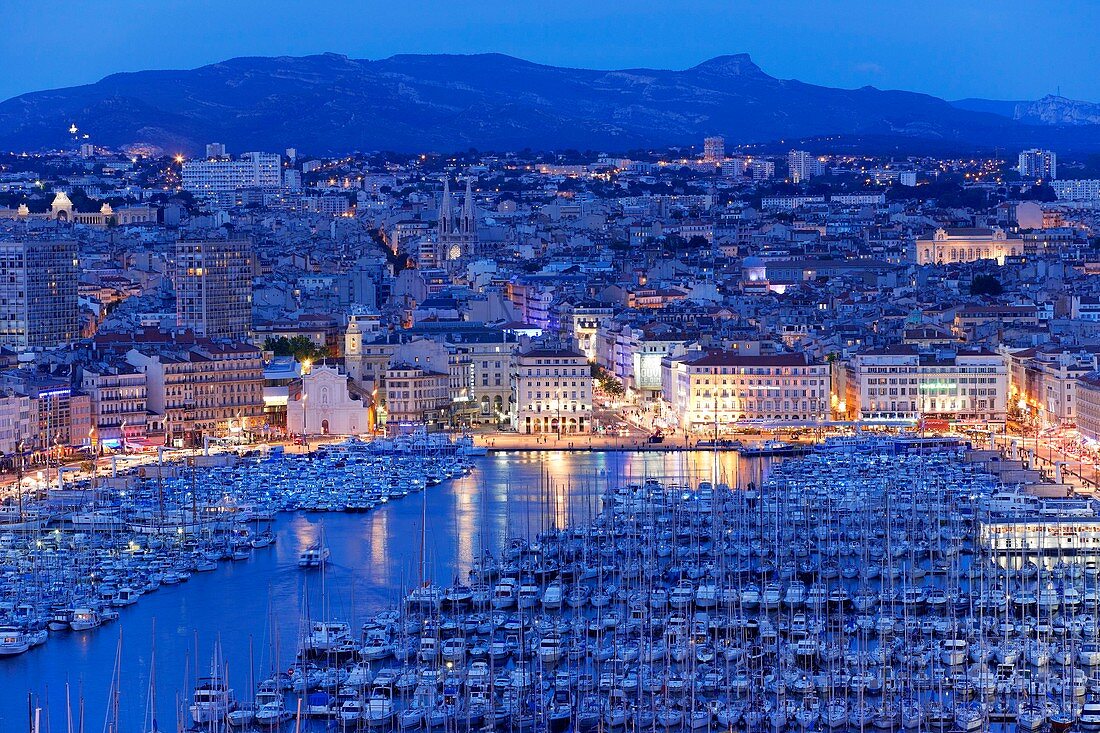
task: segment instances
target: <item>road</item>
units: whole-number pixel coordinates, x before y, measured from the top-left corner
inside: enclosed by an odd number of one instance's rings
[[[1035,455],[1035,468],[1039,469],[1053,482],[1057,464],[1062,464],[1062,482],[1072,485],[1075,490],[1093,493],[1097,492],[1100,485],[1100,463],[1091,459],[1068,447],[1068,438],[1056,435],[1039,437],[1033,436],[998,436],[994,438],[997,446],[1009,450],[1012,443],[1016,443],[1020,451],[1029,450]]]

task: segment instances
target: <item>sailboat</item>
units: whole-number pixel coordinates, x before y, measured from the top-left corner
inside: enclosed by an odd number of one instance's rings
[[[421,495],[421,528],[419,566],[419,585],[406,596],[405,603],[408,610],[434,612],[439,611],[444,599],[444,591],[442,587],[428,580],[426,572],[426,558],[427,490],[422,490]]]
[[[209,677],[201,678],[194,689],[189,711],[194,722],[199,725],[222,722],[237,706],[233,691],[228,686],[221,654],[220,642],[216,642],[211,664],[211,672]]]

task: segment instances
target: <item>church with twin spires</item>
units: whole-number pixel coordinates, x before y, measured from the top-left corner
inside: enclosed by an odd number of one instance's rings
[[[449,186],[449,179],[444,179],[444,185],[439,213],[436,259],[438,263],[455,263],[467,261],[478,255],[478,244],[477,215],[473,198],[472,177],[467,177],[466,188],[462,208],[456,215],[453,201]]]

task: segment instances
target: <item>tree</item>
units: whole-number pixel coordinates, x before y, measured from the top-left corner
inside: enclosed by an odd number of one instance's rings
[[[299,362],[320,360],[330,356],[326,348],[316,346],[308,337],[299,335],[289,339],[285,337],[271,338],[266,339],[263,347],[265,351],[272,351],[277,356],[292,356]]]
[[[997,278],[989,274],[976,275],[971,281],[970,290],[971,295],[986,295],[997,296],[1003,293],[1003,287]]]
[[[615,400],[625,395],[625,389],[621,381],[608,371],[599,365],[593,362],[591,365],[591,373],[596,381],[596,388],[604,395]]]
[[[1057,200],[1057,195],[1052,186],[1048,184],[1036,184],[1021,193],[1021,198],[1028,200],[1032,200],[1042,202],[1052,202]]]

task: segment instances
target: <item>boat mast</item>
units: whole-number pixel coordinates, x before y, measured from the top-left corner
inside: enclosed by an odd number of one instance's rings
[[[25,520],[24,513],[22,480],[24,469],[24,455],[23,457],[24,444],[21,440],[17,446],[17,475],[16,490],[19,519],[19,525],[21,528]]]
[[[426,512],[427,484],[426,475],[425,475],[421,491],[422,496],[421,517],[420,556],[419,557],[419,584],[422,588],[425,584],[425,568],[426,560],[425,556],[426,550]]]

